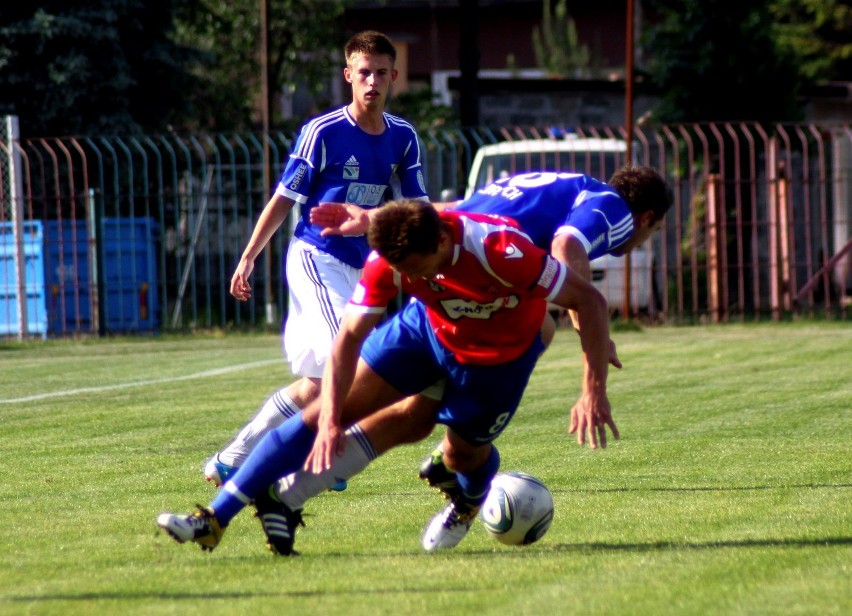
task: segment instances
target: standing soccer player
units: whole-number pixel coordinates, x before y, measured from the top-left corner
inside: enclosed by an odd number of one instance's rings
[[[315,118],[303,126],[275,192],[263,210],[233,276],[230,292],[238,300],[247,301],[253,292],[249,281],[256,259],[296,203],[302,211],[286,256],[286,276],[289,288],[289,307],[283,333],[283,346],[293,374],[302,378],[274,393],[228,447],[212,457],[205,466],[205,477],[220,486],[243,462],[260,438],[269,430],[295,414],[319,395],[322,374],[332,341],[338,331],[343,309],[357,282],[369,251],[365,236],[323,237],[320,229],[310,223],[310,212],[320,201],[346,201],[370,210],[382,204],[389,189],[395,196],[427,200],[416,131],[408,122],[384,111],[391,85],[397,77],[395,47],[384,34],[367,30],[352,37],[345,46],[344,78],[352,85],[352,103]]]
[[[423,544],[426,551],[454,547],[466,534],[499,467],[499,455],[492,442],[503,432],[516,410],[538,356],[544,349],[540,334],[548,301],[577,311],[581,344],[587,360],[581,396],[574,406],[581,415],[595,417],[615,431],[606,389],[610,342],[606,301],[593,286],[533,244],[512,220],[500,217],[452,212],[438,213],[432,206],[408,200],[384,207],[372,220],[368,237],[376,255],[367,262],[362,278],[351,300],[324,373],[322,397],[267,435],[208,507],[187,516],[160,514],[156,523],[179,542],[193,541],[208,549],[216,548],[229,521],[253,499],[266,500],[270,486],[278,477],[305,467],[319,473],[329,468],[344,443],[344,428],[441,380],[445,385],[436,418],[448,428],[444,441],[444,455],[458,474],[460,495],[433,518],[424,532]],[[402,291],[418,297],[376,330],[387,306]],[[270,544],[278,553],[292,553],[292,543]],[[275,537],[267,527],[279,520],[261,517],[267,537]]]

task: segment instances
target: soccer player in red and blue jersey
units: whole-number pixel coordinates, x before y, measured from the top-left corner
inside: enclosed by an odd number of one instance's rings
[[[368,237],[374,251],[344,317],[323,377],[322,399],[268,434],[209,506],[187,516],[161,514],[157,523],[180,542],[193,541],[213,550],[230,520],[254,498],[260,511],[276,478],[304,467],[320,473],[330,467],[344,441],[344,430],[355,422],[443,379],[444,389],[436,419],[447,426],[443,453],[457,473],[462,496],[449,503],[429,524],[422,539],[426,551],[454,546],[465,536],[499,467],[499,455],[492,443],[508,425],[519,403],[536,360],[543,350],[541,331],[548,301],[576,311],[581,325],[580,337],[586,359],[582,392],[577,404],[588,414],[600,417],[614,430],[606,388],[610,343],[605,299],[594,287],[534,244],[511,219],[483,215],[446,212],[439,215],[433,207],[409,200],[386,206],[373,217]],[[418,298],[376,329],[388,304],[402,290]],[[274,552],[292,553],[292,542],[276,544],[269,527],[280,522],[275,516],[260,517]]]

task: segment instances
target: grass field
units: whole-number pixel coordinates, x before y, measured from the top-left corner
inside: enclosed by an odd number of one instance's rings
[[[625,368],[610,375],[610,396],[622,438],[603,451],[582,450],[565,432],[567,412],[576,396],[580,377],[576,334],[563,330],[538,366],[519,413],[499,442],[504,470],[523,470],[542,478],[554,494],[557,517],[542,541],[522,549],[501,546],[476,524],[460,547],[447,553],[426,555],[419,546],[420,529],[443,502],[415,478],[418,463],[437,439],[392,451],[352,481],[347,492],[323,494],[311,503],[297,541],[300,558],[278,558],[265,551],[259,524],[247,510],[235,518],[218,550],[208,555],[193,545],[180,546],[157,530],[153,521],[160,510],[185,511],[212,498],[213,488],[202,480],[201,467],[207,456],[225,444],[269,393],[288,379],[276,337],[256,335],[0,344],[0,614],[287,614],[378,614],[448,616],[459,614],[852,614],[852,326],[848,323],[786,323],[649,329],[614,334]]]

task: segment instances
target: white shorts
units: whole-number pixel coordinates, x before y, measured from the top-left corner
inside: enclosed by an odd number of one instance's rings
[[[330,351],[333,338],[337,334],[344,309],[354,290],[362,271],[344,263],[336,258],[299,239],[294,238],[289,245],[286,261],[286,276],[289,289],[289,303],[283,338],[284,351],[294,376],[321,377]]]

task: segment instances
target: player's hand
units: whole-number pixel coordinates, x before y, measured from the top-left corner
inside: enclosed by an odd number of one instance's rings
[[[304,469],[313,473],[319,474],[331,468],[334,457],[343,453],[345,442],[344,435],[344,431],[339,425],[331,423],[323,424],[318,425],[318,430],[314,445],[305,462]]]
[[[310,222],[322,228],[321,232],[322,236],[336,235],[351,236],[363,235],[368,231],[369,223],[368,211],[356,205],[331,202],[323,202],[310,210]]]
[[[617,355],[616,346],[613,340],[610,340],[610,345],[609,364],[615,367],[620,369],[623,367],[621,362]]]
[[[233,297],[241,301],[246,301],[251,297],[252,291],[251,286],[248,281],[249,277],[253,270],[253,262],[241,260],[231,280],[230,292]]]
[[[619,432],[611,414],[611,407],[606,395],[595,395],[584,392],[572,408],[570,418],[569,433],[577,435],[577,441],[580,446],[585,445],[587,436],[591,448],[595,449],[599,446],[604,449],[607,445],[607,426],[611,430],[614,438],[619,439]]]

